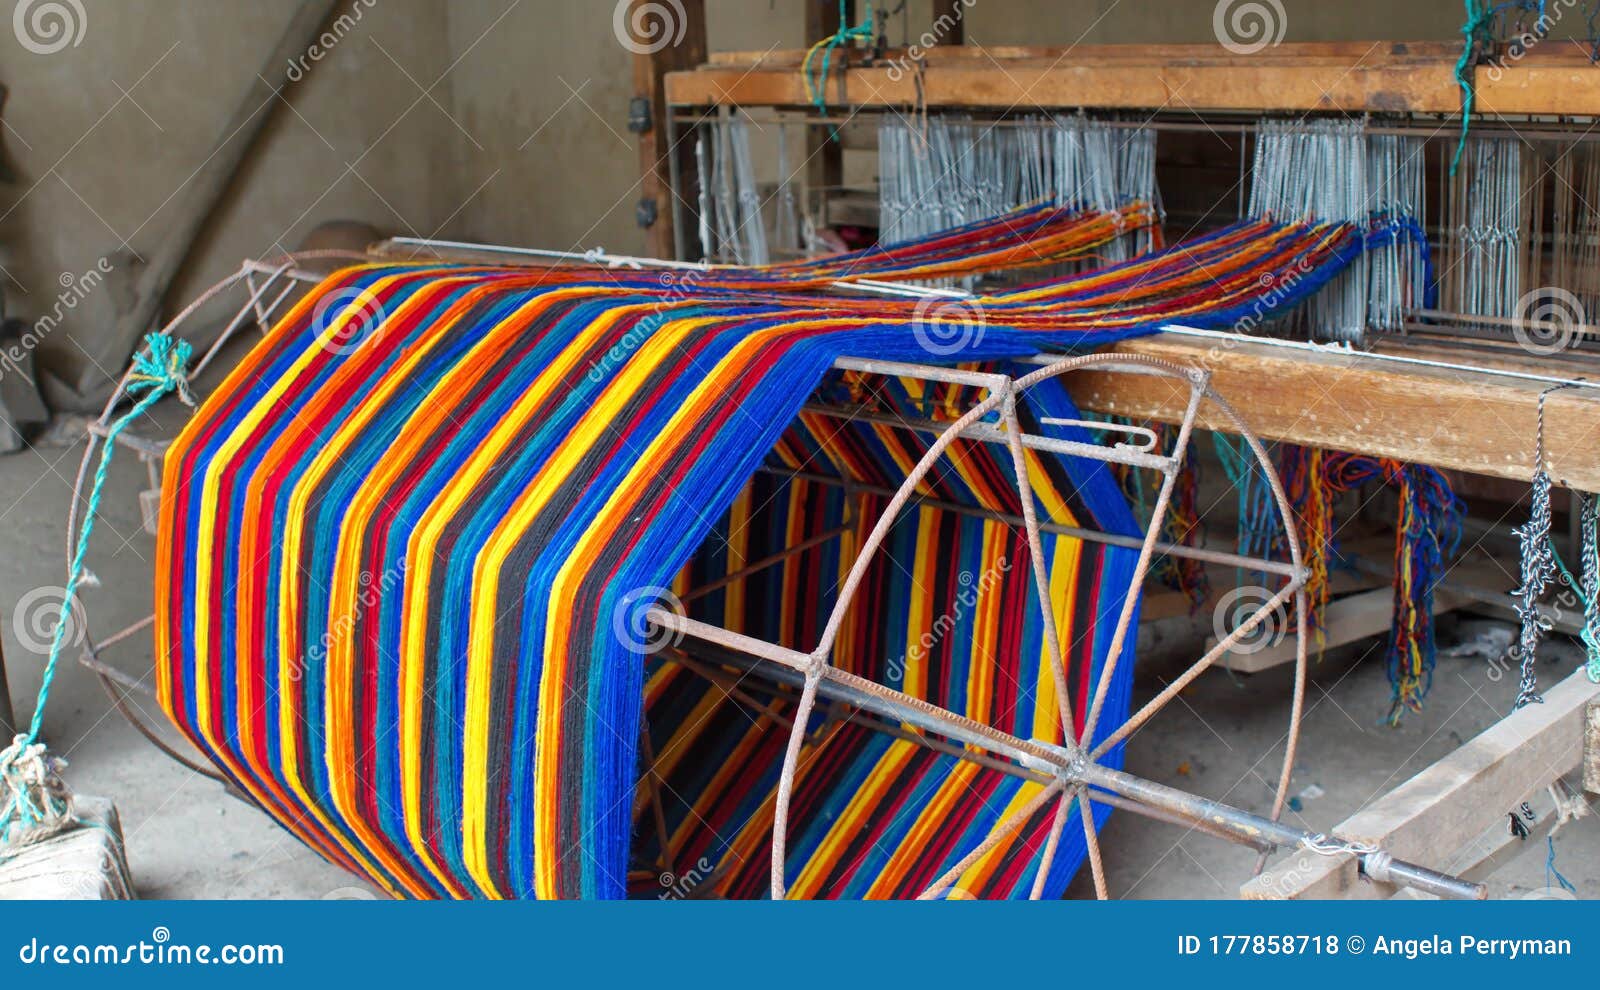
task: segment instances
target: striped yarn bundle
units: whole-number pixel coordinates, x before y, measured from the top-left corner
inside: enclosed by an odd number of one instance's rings
[[[1325,506],[1339,495],[1375,480],[1397,489],[1399,507],[1395,527],[1394,592],[1395,612],[1386,657],[1394,701],[1387,721],[1396,725],[1406,710],[1418,711],[1430,686],[1436,654],[1433,624],[1434,587],[1443,577],[1446,563],[1457,551],[1465,508],[1443,475],[1432,467],[1331,451],[1322,456],[1322,477],[1329,493],[1318,496]],[[1325,530],[1307,534],[1308,556],[1326,557],[1332,541],[1331,511],[1301,517],[1308,523],[1319,519]]]
[[[863,387],[828,375],[837,358],[990,362],[1103,344],[1178,320],[1217,327],[1258,306],[1264,276],[1311,269],[1296,286],[1308,293],[1368,247],[1371,235],[1350,226],[1246,222],[1174,249],[1079,276],[989,296],[955,341],[931,336],[924,302],[806,294],[807,279],[772,270],[716,269],[667,285],[650,272],[380,264],[340,271],[299,302],[210,396],[168,452],[162,491],[155,631],[159,698],[174,723],[250,797],[311,848],[396,894],[421,897],[621,897],[634,859],[716,865],[733,894],[758,894],[774,732],[749,732],[751,719],[657,656],[626,617],[676,583],[728,574],[763,554],[843,523],[843,491],[802,479],[794,469],[896,487],[908,464],[909,440],[863,425],[825,427],[799,414],[817,387]],[[1055,739],[1038,615],[1020,568],[993,572],[1018,553],[1015,529],[958,510],[909,511],[833,662],[1030,736]],[[868,737],[838,720],[813,732],[798,787],[791,849],[798,895],[898,895],[976,846],[1030,785],[970,763]],[[723,624],[806,645],[852,544],[848,537],[690,603]],[[1132,567],[1127,552],[1050,539],[1070,675],[1080,687],[1107,661],[1103,612],[1119,608]],[[1042,518],[1132,533],[1126,506],[1104,468],[1063,461],[1030,469]],[[1014,511],[1004,463],[965,448],[929,486],[943,505]],[[982,896],[1026,895],[1041,823],[964,878]],[[641,738],[687,812],[671,812],[653,853],[637,814]],[[872,401],[947,418],[959,400],[900,382]],[[1059,383],[1029,392],[1030,417],[1074,416]],[[1059,896],[1082,856],[1069,831],[1044,890]],[[963,597],[959,574],[990,582],[969,620],[939,622]],[[1102,725],[1114,727],[1125,714],[1130,661],[1119,664]],[[875,259],[863,256],[840,270],[869,273]],[[861,844],[868,817],[888,830]]]

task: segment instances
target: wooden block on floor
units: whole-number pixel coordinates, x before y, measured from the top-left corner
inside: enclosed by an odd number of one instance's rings
[[[24,848],[0,864],[0,900],[131,900],[134,895],[125,855],[119,817],[113,802],[104,798],[80,796],[75,799],[75,811],[82,824],[70,831]]]
[[[1378,798],[1334,828],[1333,835],[1379,845],[1395,857],[1435,868],[1446,868],[1461,855],[1477,856],[1469,845],[1506,819],[1507,813],[1580,765],[1586,707],[1600,692],[1581,668],[1545,693],[1545,702],[1520,708],[1400,786]],[[1388,884],[1359,882],[1356,860],[1351,854],[1324,855],[1304,849],[1287,850],[1260,875],[1240,888],[1244,899],[1329,898],[1369,898],[1393,896],[1395,888]]]

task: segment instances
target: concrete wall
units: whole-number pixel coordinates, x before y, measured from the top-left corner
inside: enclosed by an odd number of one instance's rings
[[[84,0],[80,43],[49,53],[29,51],[11,29],[0,31],[0,81],[10,89],[2,140],[19,182],[0,188],[0,272],[11,313],[32,321],[47,313],[109,253],[126,247],[148,253],[160,238],[195,169],[202,164],[294,11],[294,3],[251,0]],[[453,125],[413,84],[432,85],[449,66],[445,10],[437,0],[378,0],[371,10],[355,0],[361,19],[319,60],[308,59],[290,108],[281,107],[201,245],[201,257],[172,298],[187,298],[249,257],[287,250],[322,219],[357,216],[387,225],[431,229],[447,219],[462,179],[456,166]],[[73,307],[43,346],[70,354],[110,310],[98,298]],[[453,101],[447,75],[432,92],[445,107]]]
[[[624,124],[631,83],[628,55],[614,36],[613,0],[347,0],[360,21],[307,71],[201,246],[201,257],[172,299],[174,303],[235,266],[240,258],[292,248],[319,221],[360,218],[397,232],[568,247],[642,248],[633,210],[639,195],[635,145]],[[32,319],[52,309],[66,279],[89,271],[112,248],[151,249],[166,220],[294,8],[289,0],[83,0],[80,43],[46,55],[28,51],[12,33],[0,31],[0,81],[11,88],[3,140],[21,182],[0,189],[0,272],[14,314]],[[967,42],[987,45],[1211,40],[1214,5],[1206,0],[976,0],[966,13]],[[1286,40],[1455,37],[1461,15],[1458,0],[1418,2],[1284,0]],[[708,0],[712,49],[798,48],[804,43],[800,0]],[[914,0],[888,25],[891,43],[918,36],[928,25],[929,0]],[[80,312],[49,345],[63,349],[95,330]]]

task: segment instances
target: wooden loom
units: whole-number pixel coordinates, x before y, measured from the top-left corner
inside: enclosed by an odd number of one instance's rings
[[[663,207],[649,237],[657,255],[694,258],[689,236],[700,202],[692,189],[692,135],[705,124],[741,114],[806,132],[805,201],[823,221],[874,224],[874,205],[844,187],[844,152],[872,145],[867,120],[953,110],[998,123],[1021,112],[1126,111],[1189,143],[1196,132],[1242,131],[1260,114],[1361,116],[1440,146],[1451,145],[1462,124],[1457,42],[1284,44],[1237,56],[1216,45],[1174,45],[963,48],[958,34],[920,52],[839,50],[825,88],[826,115],[818,115],[803,69],[803,51],[704,53],[704,10],[690,5],[685,47],[637,57],[635,75],[661,126],[640,146],[646,194]],[[1425,464],[1474,476],[1526,483],[1536,474],[1533,444],[1541,396],[1555,384],[1593,376],[1600,367],[1584,351],[1594,326],[1577,327],[1578,347],[1557,356],[1494,345],[1492,338],[1525,329],[1515,319],[1418,309],[1402,334],[1369,336],[1364,351],[1342,351],[1205,331],[1164,335],[1116,344],[1114,352],[1205,368],[1218,391],[1239,403],[1262,438]],[[1550,704],[1522,709],[1340,827],[1339,834],[1409,851],[1461,848],[1451,865],[1474,878],[1505,852],[1502,803],[1518,804],[1578,766],[1582,712],[1600,693],[1580,672],[1550,691]],[[1475,96],[1474,129],[1585,145],[1600,99],[1600,68],[1577,46],[1549,41],[1526,50],[1482,52],[1468,72]],[[1590,453],[1600,432],[1600,393],[1588,387],[1548,394],[1543,467],[1557,484],[1578,491],[1600,491],[1600,461]],[[1182,385],[1156,377],[1115,375],[1087,369],[1073,380],[1072,395],[1083,410],[1174,425],[1187,413]],[[1393,885],[1356,882],[1356,857],[1299,857],[1244,885],[1246,897],[1386,895]],[[1454,586],[1440,589],[1440,609],[1476,602],[1502,608],[1513,574],[1454,574]],[[1388,626],[1382,591],[1373,593],[1329,631],[1331,645],[1378,633]],[[809,3],[808,38],[831,34],[831,3]],[[1228,163],[1185,161],[1200,182],[1231,180]],[[1242,658],[1246,670],[1292,659],[1290,642],[1271,655]],[[1230,424],[1203,410],[1192,425],[1227,432]],[[1237,176],[1244,177],[1244,144],[1240,139]],[[1541,241],[1528,253],[1541,270]]]

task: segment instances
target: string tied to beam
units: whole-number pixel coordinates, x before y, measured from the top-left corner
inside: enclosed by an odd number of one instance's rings
[[[854,40],[864,39],[870,44],[875,38],[874,13],[869,4],[864,22],[854,27],[848,26],[848,0],[839,0],[839,29],[832,35],[817,42],[809,49],[802,65],[808,100],[814,104],[821,115],[827,116],[827,105],[825,89],[834,50]],[[823,52],[819,70],[813,77],[813,61],[819,50]],[[837,141],[837,129],[832,132],[833,139]]]

